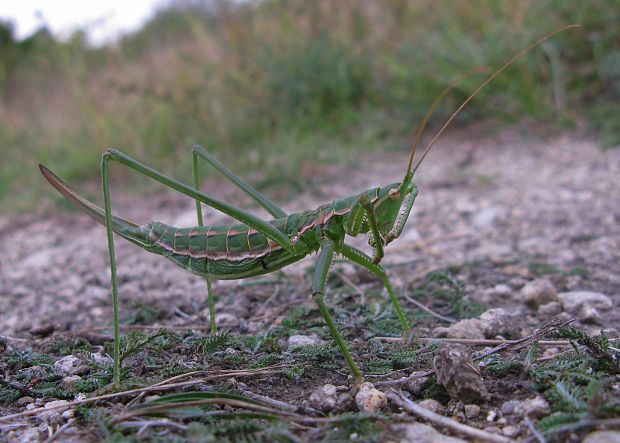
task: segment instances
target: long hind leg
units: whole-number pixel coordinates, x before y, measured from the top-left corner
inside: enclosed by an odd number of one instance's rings
[[[202,147],[198,145],[194,145],[191,150],[192,152],[192,162],[194,182],[194,188],[199,189],[200,185],[200,181],[198,173],[198,157],[204,160],[227,178],[256,201],[275,218],[283,218],[287,216],[286,212],[280,208],[266,196],[254,188],[241,178],[228,169],[226,166],[221,163],[206,150]],[[197,200],[197,210],[201,206]],[[199,220],[203,217],[199,211]]]
[[[191,150],[192,154],[192,170],[195,190],[200,190],[200,180],[198,164],[198,159],[201,158],[250,196],[271,214],[276,218],[285,218],[287,214],[267,197],[254,188],[240,177],[236,175],[216,159],[209,152],[199,145],[194,145]],[[215,319],[215,298],[212,289],[210,276],[208,273],[206,279],[208,294],[208,300],[210,315],[210,331],[213,335],[217,330]],[[203,221],[202,206],[200,201],[196,200],[196,205],[197,217],[199,226],[203,226]]]
[[[261,232],[291,254],[296,254],[295,247],[286,235],[259,218],[236,207],[209,196],[191,187],[164,175],[115,149],[109,149],[102,156],[101,168],[104,199],[104,206],[105,222],[108,241],[113,298],[114,334],[115,339],[114,352],[114,372],[113,379],[115,383],[120,382],[120,339],[118,289],[116,270],[116,263],[113,237],[111,205],[109,183],[109,161],[116,161],[196,200],[205,203],[214,208]]]

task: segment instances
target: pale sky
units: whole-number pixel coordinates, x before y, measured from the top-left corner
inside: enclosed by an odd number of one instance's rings
[[[33,0],[0,0],[0,18],[14,22],[16,34],[19,39],[29,36],[45,22],[55,36],[60,38],[67,37],[73,31],[77,29],[85,29],[90,42],[97,45],[110,40],[124,33],[136,30],[151,14],[158,6],[171,2],[163,0]]]

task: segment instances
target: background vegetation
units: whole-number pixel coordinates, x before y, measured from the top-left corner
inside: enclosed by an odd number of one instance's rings
[[[57,41],[44,29],[25,41],[15,41],[10,24],[0,24],[0,210],[29,210],[40,200],[44,187],[35,164],[45,163],[71,182],[97,177],[100,154],[105,148],[115,146],[166,172],[189,179],[188,147],[198,142],[253,181],[265,184],[301,176],[306,163],[345,159],[362,150],[404,149],[421,115],[449,81],[478,65],[496,66],[539,37],[566,23],[581,23],[583,29],[560,34],[518,63],[492,84],[461,117],[461,122],[495,115],[512,122],[527,117],[536,122],[553,123],[556,129],[585,122],[600,135],[603,148],[620,143],[620,10],[617,0],[482,1],[328,0],[266,0],[255,2],[187,2],[160,10],[141,30],[111,46],[90,48],[81,32],[66,41]],[[481,79],[467,80],[436,117],[438,123]]]

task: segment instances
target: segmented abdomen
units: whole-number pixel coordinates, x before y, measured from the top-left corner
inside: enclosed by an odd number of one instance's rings
[[[191,272],[200,275],[210,274],[213,279],[233,279],[242,278],[269,273],[301,258],[293,256],[272,240],[268,238],[263,234],[243,224],[224,226],[210,226],[186,228],[178,228],[161,223],[155,222],[148,225],[149,231],[149,237],[155,248],[160,248],[160,253]]]

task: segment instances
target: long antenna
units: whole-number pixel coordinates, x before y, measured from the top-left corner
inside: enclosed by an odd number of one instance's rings
[[[465,79],[475,74],[488,71],[491,69],[483,65],[482,67],[478,67],[471,70],[452,81],[435,99],[426,113],[419,126],[412,147],[412,149],[407,168],[407,173],[410,172],[414,156],[415,156],[416,149],[422,134],[427,124],[435,109],[446,95],[460,83]]]
[[[569,29],[581,27],[579,24],[571,24],[558,29],[546,35],[519,52],[480,85],[451,115],[431,141],[416,164],[413,168],[412,173],[414,174],[432,147],[445,130],[460,112],[483,88],[500,74],[509,66],[529,51],[555,35]]]

